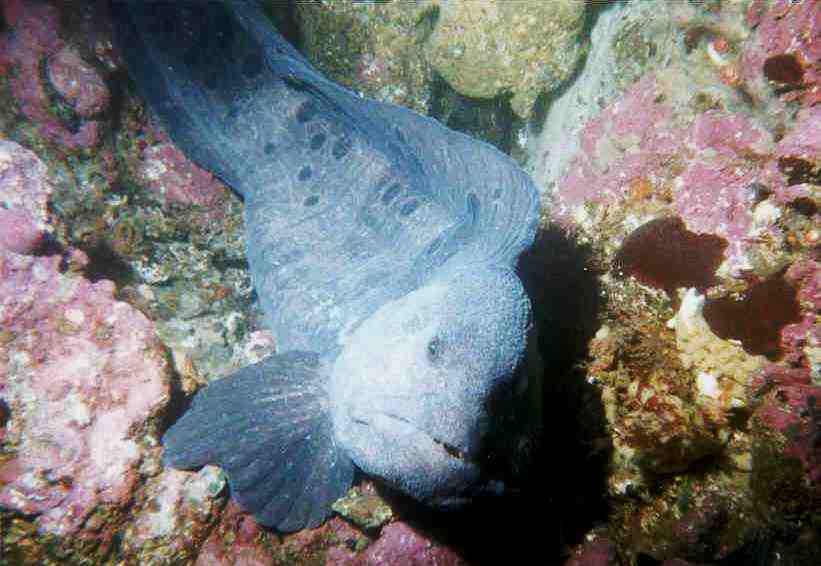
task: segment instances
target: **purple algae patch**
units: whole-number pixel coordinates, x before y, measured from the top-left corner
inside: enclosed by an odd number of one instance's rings
[[[754,355],[763,355],[774,361],[782,357],[781,331],[786,325],[801,322],[801,312],[797,290],[785,280],[783,274],[779,274],[754,284],[738,299],[731,297],[708,299],[705,303],[703,314],[712,331],[722,339],[734,339],[740,341],[745,351]]]
[[[617,253],[613,263],[614,268],[626,275],[631,275],[644,284],[664,290],[670,294],[678,287],[695,287],[702,291],[716,283],[715,273],[722,261],[727,242],[723,238],[708,234],[697,234],[686,229],[684,222],[678,217],[668,217],[649,221],[632,232],[626,239]]]
[[[769,80],[789,84],[799,84],[803,81],[804,70],[802,66],[793,54],[778,54],[766,59],[763,65],[763,73]]]

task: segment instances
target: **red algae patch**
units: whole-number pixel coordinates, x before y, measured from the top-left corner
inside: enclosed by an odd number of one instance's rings
[[[763,73],[769,80],[789,84],[800,84],[803,79],[804,69],[794,55],[790,54],[780,54],[771,57],[766,60],[763,65]]]
[[[781,343],[781,331],[786,325],[802,321],[796,289],[784,279],[783,274],[779,274],[751,286],[739,299],[728,297],[707,300],[705,304],[703,314],[712,331],[721,338],[739,340],[747,353],[754,355],[764,355],[773,360],[779,359],[783,354]]]
[[[687,230],[683,221],[678,217],[667,217],[653,220],[644,224],[632,232],[626,239],[617,253],[613,263],[614,268],[625,275],[631,275],[644,284],[665,290],[669,293],[680,287],[695,287],[702,290],[716,284],[715,273],[723,259],[723,253],[728,244],[722,237],[706,234],[697,234]]]

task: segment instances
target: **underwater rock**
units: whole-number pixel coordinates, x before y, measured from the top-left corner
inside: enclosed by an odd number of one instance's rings
[[[700,389],[697,377],[676,357],[676,338],[653,313],[647,313],[645,305],[619,307],[620,324],[603,326],[591,345],[592,363],[587,377],[599,385],[607,419],[614,433],[614,467],[609,482],[611,494],[622,495],[644,484],[655,474],[686,471],[695,461],[719,453],[730,435],[722,414],[714,409],[711,402],[698,403],[699,396],[708,393],[711,400],[714,392]]]
[[[821,102],[821,14],[816,3],[812,1],[792,2],[788,0],[778,0],[768,3],[758,0],[749,4],[748,23],[755,28],[754,38],[745,44],[741,59],[741,73],[746,82],[747,87],[756,98],[763,100],[770,98],[773,86],[776,94],[784,100],[797,100],[808,107]]]
[[[296,11],[309,58],[331,77],[352,88],[363,91],[380,100],[404,105],[423,113],[429,110],[433,70],[457,92],[470,98],[487,99],[509,94],[514,112],[524,118],[529,117],[536,99],[542,92],[556,90],[569,78],[585,51],[580,38],[586,11],[584,3],[567,0],[545,3],[535,2],[511,4],[494,0],[466,3],[443,0],[428,0],[418,3],[363,3],[339,1],[298,4]]]
[[[608,535],[606,528],[598,528],[585,535],[583,542],[573,549],[571,557],[564,563],[564,566],[613,566],[618,563],[615,545]]]
[[[332,0],[323,3],[307,2],[296,3],[295,10],[306,54],[312,62],[330,78],[356,91],[360,91],[380,101],[403,105],[421,113],[426,113],[430,104],[432,75],[430,66],[425,59],[419,41],[425,32],[426,21],[420,20],[419,7],[416,3],[396,2],[355,2]]]
[[[83,150],[95,146],[99,141],[99,123],[94,120],[67,120],[60,117],[53,107],[40,67],[48,60],[54,61],[50,66],[53,70],[51,76],[55,84],[48,86],[63,92],[77,105],[78,113],[81,117],[103,108],[108,98],[104,83],[91,67],[76,55],[61,51],[65,44],[61,37],[60,13],[50,4],[32,2],[9,3],[6,8],[14,14],[5,14],[6,20],[14,26],[0,35],[0,75],[9,75],[8,82],[19,110],[39,136],[52,143],[56,143],[67,151]],[[82,86],[70,83],[80,79],[91,79],[90,84]]]
[[[772,366],[763,370],[759,383],[763,385],[754,391],[755,410],[752,420],[754,438],[752,450],[753,470],[751,484],[756,502],[761,505],[770,523],[775,525],[786,520],[805,519],[809,520],[821,505],[821,454],[818,444],[821,433],[821,386],[812,384],[807,373]]]
[[[237,564],[252,566],[262,566],[274,563],[273,555],[267,540],[267,536],[259,527],[250,515],[243,513],[235,503],[231,500],[222,515],[220,522],[200,548],[194,564],[202,566],[227,566]]]
[[[207,466],[196,473],[190,473],[167,469],[147,481],[132,512],[133,518],[124,528],[122,547],[122,554],[136,563],[162,562],[167,563],[180,563],[193,560],[197,553],[197,547],[217,521],[226,501],[225,492],[226,480],[224,474],[215,466]]]
[[[61,256],[34,257],[4,252],[0,254],[0,318],[3,336],[0,354],[0,393],[11,414],[6,423],[0,469],[0,505],[31,517],[40,532],[63,536],[80,534],[97,539],[112,538],[119,518],[140,480],[139,467],[148,447],[156,443],[156,417],[168,401],[169,368],[163,348],[150,321],[132,306],[114,299],[114,285],[109,281],[90,282],[77,274],[63,273]]]
[[[371,545],[361,553],[357,554],[337,548],[331,550],[327,555],[326,566],[391,566],[397,564],[412,564],[416,566],[467,566],[466,562],[450,549],[435,543],[406,524],[401,522],[394,522],[383,528],[379,538]]]
[[[543,121],[533,132],[529,146],[529,170],[544,191],[552,193],[558,180],[566,173],[568,165],[579,149],[581,128],[592,118],[599,113],[604,106],[613,102],[629,87],[650,70],[663,67],[680,58],[683,49],[671,12],[681,5],[661,0],[650,0],[642,2],[596,4],[590,5],[592,25],[588,51],[584,64],[570,85],[548,98],[549,104]]]
[[[794,263],[786,272],[785,279],[796,288],[803,319],[783,329],[782,346],[785,350],[784,359],[778,364],[769,364],[755,375],[750,388],[749,403],[754,410],[752,417],[753,444],[752,448],[753,464],[752,484],[756,500],[768,511],[773,522],[778,522],[781,517],[809,516],[821,506],[821,452],[818,445],[821,434],[821,383],[818,376],[821,363],[821,270],[817,261],[806,260]]]
[[[810,84],[762,82],[756,91],[745,69],[747,53],[759,50],[771,24],[785,35],[804,34],[778,46],[792,54],[818,42],[811,32],[818,13],[806,14],[808,3],[754,2],[771,21],[754,29],[745,19],[747,6],[671,4],[673,48],[663,69],[650,69],[617,97],[607,88],[577,132],[578,151],[561,164],[550,152],[573,147],[573,135],[540,146],[531,163],[552,198],[554,219],[594,250],[597,265],[612,268],[601,280],[607,302],[599,332],[591,343],[586,379],[600,391],[613,441],[608,485],[612,509],[609,532],[622,554],[630,559],[646,554],[659,561],[682,559],[697,563],[771,552],[748,549],[751,539],[798,532],[795,521],[810,522],[809,509],[818,508],[818,421],[813,400],[818,394],[820,285],[816,254],[821,218],[818,211],[821,118],[818,107],[794,93],[815,93]],[[583,81],[587,67],[564,96],[585,96]],[[776,10],[804,13],[805,21],[779,21]],[[607,24],[612,7],[600,12],[598,22]],[[556,121],[544,126],[556,136]],[[595,62],[597,23],[591,56]],[[563,96],[552,104],[568,104]]]
[[[694,474],[666,483],[654,497],[634,513],[626,513],[622,527],[630,553],[645,554],[659,561],[681,559],[699,563],[714,563],[725,558],[745,544],[755,531],[756,524],[751,520],[754,512],[748,485],[748,475],[730,470],[725,471],[713,470],[704,474]]]
[[[167,204],[195,205],[208,209],[222,210],[219,204],[227,198],[229,190],[210,174],[197,166],[187,158],[171,142],[152,144],[142,151],[142,160],[136,172],[138,181],[159,194],[160,200]]]
[[[543,92],[555,91],[568,79],[584,52],[579,36],[583,28],[586,4],[572,0],[555,0],[549,3],[539,2],[515,3],[493,0],[474,1],[469,3],[447,0],[431,0],[428,9],[435,10],[435,22],[432,33],[426,40],[424,48],[428,62],[456,91],[466,96],[477,98],[492,98],[504,93],[510,93],[512,109],[521,117],[529,117],[536,98]]]
[[[393,517],[393,512],[389,505],[379,496],[371,482],[364,482],[363,485],[351,488],[348,493],[333,504],[332,509],[341,516],[363,529],[372,529],[380,527],[390,521]]]
[[[742,408],[746,403],[746,384],[752,374],[766,363],[764,356],[754,356],[749,354],[736,342],[723,339],[715,334],[704,316],[705,298],[694,289],[688,289],[674,318],[668,321],[668,326],[675,330],[678,353],[683,366],[692,371],[696,378],[697,392],[696,403],[706,409],[713,419],[721,421],[729,417],[732,410]]]
[[[519,160],[526,136],[524,122],[514,114],[506,94],[492,99],[470,98],[454,90],[432,67],[425,54],[425,43],[436,25],[438,9],[432,2],[351,2],[347,0],[331,0],[323,2],[300,2],[295,4],[294,13],[299,27],[301,43],[307,56],[325,75],[355,91],[383,102],[398,104],[435,118],[451,128],[486,141]]]
[[[772,135],[749,117],[712,110],[697,115],[687,129],[679,127],[681,111],[662,101],[668,99],[668,78],[648,75],[631,88],[622,99],[604,109],[601,114],[586,124],[582,132],[580,153],[575,157],[567,174],[560,182],[555,198],[555,213],[560,218],[590,224],[588,204],[611,205],[648,217],[672,213],[682,219],[688,231],[718,236],[727,241],[722,270],[735,273],[750,268],[750,254],[766,234],[778,235],[773,216],[755,215],[755,209],[761,198],[754,188],[763,187],[775,196],[771,206],[797,195],[787,189],[786,179],[775,166],[777,155]],[[796,126],[799,132],[808,130],[802,119]]]
[[[5,250],[20,254],[29,254],[35,251],[51,228],[48,201],[53,189],[48,179],[46,166],[34,153],[13,142],[0,139],[0,251]]]
[[[105,110],[108,106],[110,99],[109,90],[104,80],[94,68],[82,59],[78,53],[70,48],[64,48],[48,59],[47,66],[48,77],[51,85],[61,97],[69,103],[77,114],[84,118],[88,118]]]

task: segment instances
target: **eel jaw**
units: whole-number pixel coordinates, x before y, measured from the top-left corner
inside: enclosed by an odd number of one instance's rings
[[[382,478],[388,483],[418,500],[435,507],[455,507],[467,501],[463,494],[479,480],[480,476],[478,461],[467,451],[461,449],[451,441],[432,435],[406,419],[395,414],[358,411],[348,417],[348,425],[337,428],[338,439],[347,450],[355,464],[366,473]]]

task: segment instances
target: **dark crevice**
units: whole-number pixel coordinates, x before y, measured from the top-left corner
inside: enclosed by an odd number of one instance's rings
[[[431,93],[428,114],[452,129],[486,141],[505,153],[510,154],[515,142],[515,132],[522,124],[510,107],[510,95],[501,95],[489,100],[466,97],[456,91],[440,76],[434,73],[430,86]]]
[[[84,276],[93,283],[102,280],[112,280],[119,288],[134,281],[136,276],[130,265],[115,251],[111,248],[107,242],[99,241],[88,247],[81,247],[87,255],[90,261],[83,271]]]
[[[0,398],[0,428],[5,427],[7,423],[11,416],[11,410],[8,404],[4,400]]]

